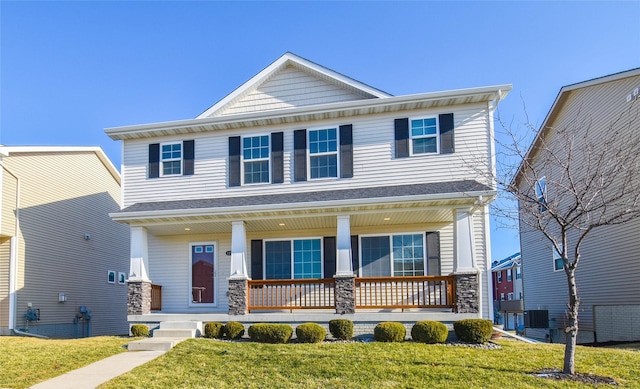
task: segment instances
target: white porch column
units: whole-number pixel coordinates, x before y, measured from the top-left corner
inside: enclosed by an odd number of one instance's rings
[[[347,214],[343,216],[337,216],[337,232],[336,245],[337,249],[336,266],[336,272],[335,276],[353,276],[352,256],[351,249],[350,218]]]
[[[474,243],[474,236],[472,216],[469,209],[454,209],[455,223],[455,235],[456,249],[454,259],[454,273],[477,273],[478,271],[476,265]]]
[[[147,231],[145,227],[130,227],[130,262],[129,281],[149,281],[148,270],[148,254]]]
[[[232,221],[231,262],[230,279],[247,279],[248,275],[246,263],[246,236],[245,221]]]

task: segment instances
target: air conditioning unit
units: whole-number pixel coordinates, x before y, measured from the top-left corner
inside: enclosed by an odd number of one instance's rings
[[[549,328],[548,310],[524,310],[524,326],[527,328],[542,328],[544,329]]]

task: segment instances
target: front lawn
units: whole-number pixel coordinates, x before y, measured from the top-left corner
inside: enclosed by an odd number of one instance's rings
[[[0,341],[0,388],[27,388],[35,384],[89,364],[126,350],[123,346],[130,342],[132,338],[116,337],[96,337],[79,339],[61,340],[32,338],[11,336],[1,336]]]
[[[245,342],[225,342],[203,339],[192,339],[181,343],[168,353],[157,359],[103,385],[99,388],[262,388],[395,388],[460,387],[496,388],[501,387],[536,388],[578,388],[586,385],[572,382],[546,380],[530,376],[526,373],[552,367],[561,368],[564,346],[544,344],[531,345],[510,341],[501,341],[502,349],[490,350],[411,343],[339,343],[274,345]],[[640,387],[640,354],[633,351],[578,347],[576,362],[578,372],[612,377],[623,387]]]

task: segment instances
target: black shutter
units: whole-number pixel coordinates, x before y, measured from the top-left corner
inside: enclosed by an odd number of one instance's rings
[[[440,144],[440,153],[445,154],[454,153],[454,120],[453,113],[449,113],[447,114],[440,114],[439,117]]]
[[[159,176],[160,144],[156,143],[157,144],[149,144],[149,165],[148,178],[158,178]]]
[[[194,140],[183,141],[183,175],[194,175]]]
[[[229,137],[229,187],[240,186],[241,184],[241,172],[240,147],[241,139],[239,135],[234,137]]]
[[[348,125],[343,125],[339,127],[340,135],[340,178],[349,178],[353,177],[353,152],[352,129],[352,125],[350,124]]]
[[[324,278],[333,278],[336,272],[336,237],[324,237],[323,240],[324,262]]]
[[[352,235],[351,238],[351,246],[352,262],[352,266],[354,275],[358,276],[359,264],[359,240],[357,235]]]
[[[251,240],[251,279],[256,280],[263,280],[263,240]]]
[[[284,181],[283,151],[283,132],[276,132],[271,134],[271,150],[272,178],[272,183],[283,183]]]
[[[395,129],[395,158],[402,158],[409,157],[409,118],[402,118],[400,119],[395,119],[394,123]]]
[[[307,159],[306,134],[306,130],[294,130],[294,181],[307,181]]]
[[[440,245],[439,232],[426,232],[427,250],[427,275],[434,276],[441,276],[440,261]]]

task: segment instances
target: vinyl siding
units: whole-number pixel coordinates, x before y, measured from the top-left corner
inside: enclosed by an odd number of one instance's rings
[[[176,136],[157,138],[150,140],[124,140],[123,171],[123,184],[126,189],[123,207],[137,203],[168,200],[177,200],[290,192],[301,192],[352,188],[449,181],[472,179],[484,181],[477,170],[486,164],[490,143],[487,105],[481,104],[387,114],[374,115],[366,117],[348,117],[337,120],[302,123],[292,126],[277,126],[246,129],[241,133],[229,131],[191,135],[188,139],[195,139],[195,174],[191,176],[179,176],[148,179],[148,144],[153,143],[185,140]],[[293,161],[293,130],[335,127],[344,124],[353,124],[353,178],[312,180],[294,183],[292,175]],[[247,136],[272,133],[276,131],[284,131],[284,183],[251,185],[229,188],[227,175],[228,153],[228,137],[236,135]],[[456,152],[452,154],[424,155],[401,158],[394,158],[394,119],[401,117],[425,117],[454,112]]]
[[[4,328],[8,328],[9,322],[9,276],[10,266],[9,268],[10,260],[10,238],[0,238],[0,329]],[[0,333],[2,333],[1,329]]]
[[[129,227],[113,222],[107,214],[119,210],[120,187],[94,152],[56,152],[52,153],[13,153],[3,162],[20,177],[21,187],[20,231],[18,244],[17,327],[21,328],[25,324],[23,315],[29,302],[40,311],[40,321],[34,325],[40,328],[71,325],[80,306],[86,306],[93,314],[91,321],[92,335],[125,334],[128,329],[126,317],[127,285],[107,284],[107,274],[108,270],[127,273],[129,266]],[[58,303],[58,293],[65,293],[68,299],[65,303]],[[84,240],[85,234],[90,234],[90,240]]]
[[[640,269],[638,265],[640,258],[640,219],[627,224],[618,226],[605,226],[591,232],[584,242],[581,251],[582,257],[576,273],[579,295],[581,300],[579,317],[580,323],[579,342],[592,342],[594,325],[593,320],[593,305],[640,304],[640,285],[637,281],[640,276]],[[551,245],[539,232],[528,229],[521,222],[521,239],[523,276],[525,299],[525,309],[548,309],[552,329],[562,327],[568,301],[568,292],[565,273],[561,271],[554,272]],[[559,107],[548,126],[557,128],[567,126],[575,117],[590,123],[591,137],[599,137],[606,136],[606,131],[612,121],[616,120],[630,105],[626,100],[626,96],[640,84],[640,77],[631,77],[624,79],[586,87],[569,92],[563,105]],[[638,131],[639,123],[637,117],[628,131]],[[544,336],[545,331],[530,331],[534,334]],[[570,241],[575,242],[576,236],[570,236]],[[564,335],[554,341],[564,341]],[[554,331],[558,334],[562,331]]]
[[[0,170],[0,176],[2,180],[0,188],[1,189],[0,196],[1,203],[0,224],[0,236],[15,236],[15,223],[16,201],[16,190],[17,184],[15,178],[3,170]]]
[[[249,91],[228,104],[212,116],[220,116],[252,112],[258,112],[284,108],[358,100],[365,99],[363,95],[352,92],[342,87],[300,70],[291,65],[278,72],[268,79],[257,88]]]

